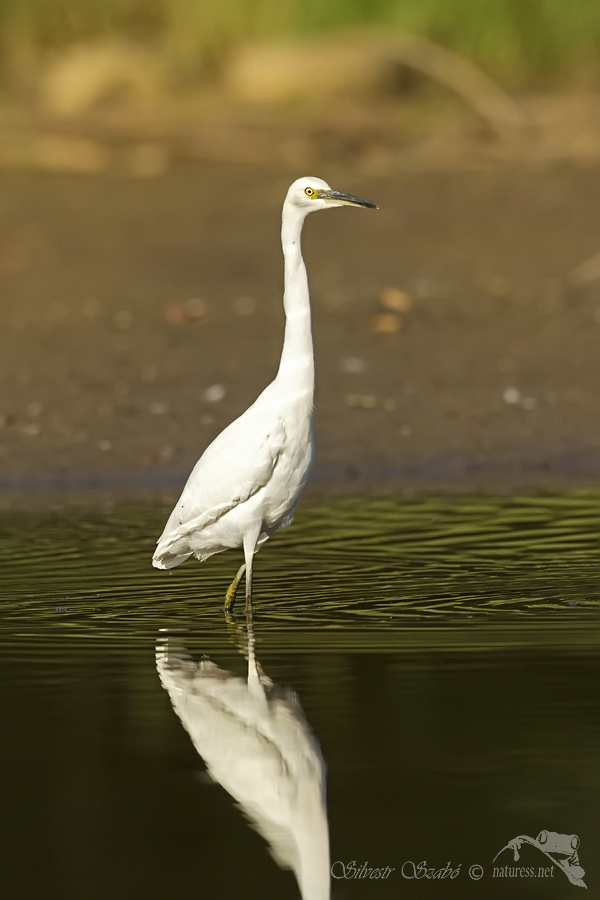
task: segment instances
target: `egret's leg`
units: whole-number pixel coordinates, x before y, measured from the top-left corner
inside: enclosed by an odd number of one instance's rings
[[[260,531],[260,528],[254,533],[247,534],[244,539],[244,548],[246,571],[246,612],[251,614],[252,606],[252,576],[253,560]]]
[[[228,612],[232,612],[234,607],[238,587],[242,577],[246,569],[246,563],[242,564],[227,591],[225,597],[225,610]]]
[[[248,553],[246,555],[246,581],[245,586],[246,614],[251,616],[252,610],[252,571],[254,552],[254,548]]]

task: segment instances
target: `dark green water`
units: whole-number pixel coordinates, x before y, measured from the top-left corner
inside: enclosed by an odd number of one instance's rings
[[[224,590],[242,558],[231,552],[169,572],[152,570],[149,558],[168,511],[149,507],[0,514],[0,658],[3,880],[8,896],[22,898],[162,898],[168,893],[214,898],[298,898],[297,879],[269,856],[268,843],[247,821],[266,821],[262,802],[282,821],[268,828],[272,847],[306,838],[295,873],[323,866],[323,822],[301,804],[316,793],[318,746],[327,766],[327,816],[332,863],[338,876],[351,864],[392,870],[386,879],[332,878],[333,898],[571,896],[579,889],[537,848],[524,844],[517,863],[511,849],[494,858],[512,837],[550,832],[579,836],[578,856],[590,896],[600,896],[600,629],[600,495],[584,491],[563,496],[502,499],[341,502],[301,507],[295,525],[266,544],[256,561],[254,625],[256,659],[274,686],[249,699],[247,630],[244,615],[227,623],[221,609]],[[162,676],[181,706],[177,715],[156,671],[155,651],[167,638],[173,665]],[[228,716],[208,720],[199,696],[207,683],[213,691],[211,714],[227,705],[220,690],[232,691]],[[225,671],[208,683],[186,659],[207,655]],[[407,878],[423,860],[429,869],[460,868],[455,879]],[[528,867],[535,875],[494,876],[494,866]],[[214,757],[222,785],[209,778],[199,749]],[[272,810],[273,797],[286,796],[285,813]],[[480,881],[468,875],[473,864],[484,868]],[[253,785],[243,804],[239,784]],[[304,897],[319,900],[323,893],[312,887]]]

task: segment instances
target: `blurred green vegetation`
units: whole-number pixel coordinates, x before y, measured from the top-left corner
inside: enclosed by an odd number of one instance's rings
[[[244,40],[317,35],[342,28],[375,25],[404,29],[430,38],[467,56],[504,81],[515,83],[573,74],[596,78],[600,67],[600,3],[596,0],[440,0],[4,0],[0,6],[0,31],[4,58],[23,57],[23,49],[35,53],[75,41],[93,39],[115,34],[149,42],[181,73],[199,72],[217,63],[231,47]]]
[[[5,59],[25,48],[34,52],[80,40],[118,34],[150,42],[183,72],[194,72],[215,64],[229,48],[244,40],[315,35],[342,28],[365,25],[380,25],[405,29],[430,38],[469,57],[500,79],[513,83],[574,75],[597,76],[600,56],[600,2],[594,0],[384,0],[4,0],[0,6],[0,26]]]

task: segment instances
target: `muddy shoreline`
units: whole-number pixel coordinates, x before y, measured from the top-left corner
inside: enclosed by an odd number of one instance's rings
[[[600,285],[574,288],[569,273],[600,250],[600,182],[597,169],[560,164],[550,167],[500,167],[487,170],[401,173],[388,177],[367,177],[339,168],[317,173],[337,187],[378,201],[380,211],[337,210],[308,219],[303,243],[312,289],[317,376],[316,417],[318,456],[310,491],[313,495],[340,492],[503,491],[597,485],[600,478]],[[0,494],[5,502],[26,495],[174,495],[206,444],[254,399],[276,372],[283,330],[279,213],[290,176],[252,166],[204,162],[180,166],[161,177],[138,181],[115,175],[86,176],[19,171],[0,171],[0,322],[2,349],[0,396]],[[382,326],[382,291],[391,285],[410,296],[410,307]]]

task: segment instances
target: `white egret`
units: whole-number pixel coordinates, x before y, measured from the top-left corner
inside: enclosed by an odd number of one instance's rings
[[[152,565],[169,570],[193,555],[202,562],[217,552],[243,546],[245,561],[226,593],[225,608],[231,611],[241,578],[246,572],[246,608],[251,606],[253,555],[275,531],[290,524],[310,471],[314,455],[313,419],[314,361],[309,291],[306,269],[301,252],[301,232],[306,215],[316,210],[345,205],[376,208],[371,202],[332,190],[327,183],[318,178],[304,177],[295,181],[288,190],[282,213],[282,243],[284,259],[284,287],[285,333],[280,365],[276,377],[244,413],[221,432],[203,454],[194,468],[157,544]]]

